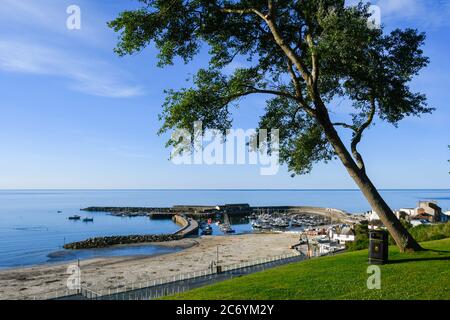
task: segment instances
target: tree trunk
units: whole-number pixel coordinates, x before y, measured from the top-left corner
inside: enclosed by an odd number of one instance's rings
[[[378,215],[380,219],[395,241],[401,252],[409,252],[422,250],[421,246],[415,240],[401,223],[379,193],[365,172],[359,168],[340,138],[331,121],[325,106],[322,103],[317,109],[317,120],[322,127],[329,141],[333,147],[336,153],[346,168],[349,173],[362,192],[372,208]]]

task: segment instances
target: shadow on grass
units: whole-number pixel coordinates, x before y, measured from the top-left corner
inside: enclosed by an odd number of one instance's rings
[[[450,251],[444,250],[427,249],[426,249],[423,251],[427,252],[431,252],[442,253],[448,253],[450,256]]]
[[[450,261],[450,251],[439,250],[429,249],[424,249],[426,250],[420,252],[424,252],[441,253],[445,253],[449,254],[447,256],[433,257],[418,257],[416,258],[412,256],[407,258],[401,259],[390,260],[387,264],[394,264],[411,262],[430,261]]]

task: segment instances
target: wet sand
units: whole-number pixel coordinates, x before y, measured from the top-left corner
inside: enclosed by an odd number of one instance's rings
[[[280,233],[278,234],[252,234],[229,236],[208,236],[197,238],[188,238],[182,240],[156,244],[164,247],[183,248],[183,250],[173,253],[151,256],[121,257],[99,258],[80,261],[82,285],[97,292],[116,288],[127,284],[144,282],[190,272],[206,270],[217,255],[217,246],[219,246],[219,261],[221,265],[226,265],[257,260],[257,259],[292,253],[291,246],[298,242],[298,234]],[[0,271],[0,299],[44,299],[55,295],[57,291],[63,292],[67,290],[66,282],[69,276],[66,272],[69,265],[77,264],[73,262],[56,265],[46,265]]]

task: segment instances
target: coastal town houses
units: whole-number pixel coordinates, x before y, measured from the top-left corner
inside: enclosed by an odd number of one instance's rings
[[[448,216],[442,212],[442,209],[438,206],[436,202],[432,201],[419,201],[418,207],[414,208],[402,208],[394,212],[397,218],[405,220],[410,222],[414,226],[425,224],[444,222],[448,221]],[[375,211],[370,211],[366,216],[371,226],[375,228],[381,225],[380,219],[378,215]]]
[[[420,220],[427,221],[431,223],[437,223],[442,221],[442,209],[438,206],[436,202],[432,201],[419,201],[418,207],[413,209],[409,208],[408,209],[404,208],[397,211],[398,216],[404,215],[407,219],[411,221],[416,220]]]
[[[441,222],[442,209],[438,206],[436,202],[428,201],[421,201],[419,202],[419,206],[417,209],[416,215],[421,215],[419,214],[425,215],[427,216],[430,222]]]
[[[335,252],[345,249],[345,246],[335,241],[330,241],[323,239],[322,239],[318,241],[319,254],[322,255],[324,255]]]
[[[346,248],[346,243],[350,241],[355,241],[355,234],[350,225],[344,224],[339,225],[334,225],[327,228],[313,228],[304,230],[301,234],[301,243],[308,243],[309,250],[311,250],[311,256],[317,256],[324,255],[336,252],[342,250]]]
[[[348,226],[344,226],[341,228],[330,228],[328,231],[328,235],[331,240],[343,245],[347,242],[355,241],[355,234],[353,230]]]

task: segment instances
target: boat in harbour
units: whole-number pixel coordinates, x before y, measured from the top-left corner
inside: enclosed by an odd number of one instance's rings
[[[229,224],[225,223],[220,225],[220,230],[224,233],[235,233],[235,229],[234,231]]]
[[[210,224],[204,223],[200,225],[201,233],[203,235],[211,235],[213,231],[213,230]]]
[[[262,228],[263,225],[261,221],[257,220],[253,221],[252,220],[251,224],[253,228],[258,229]]]
[[[81,221],[86,222],[94,222],[94,218],[88,217],[86,217]]]
[[[289,221],[288,221],[284,219],[278,218],[274,220],[270,223],[273,227],[280,228],[288,228],[289,226]]]
[[[72,216],[71,216],[67,219],[72,220],[79,220],[82,218],[78,215],[74,215]]]

